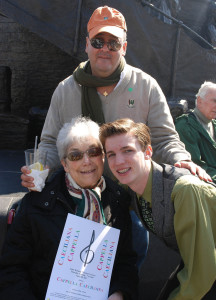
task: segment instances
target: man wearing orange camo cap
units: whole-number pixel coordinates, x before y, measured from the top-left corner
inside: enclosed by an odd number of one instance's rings
[[[62,81],[55,90],[45,122],[42,133],[39,149],[48,151],[48,165],[51,170],[56,169],[60,164],[56,148],[56,139],[59,131],[64,123],[70,122],[72,118],[80,115],[87,116],[100,124],[114,121],[121,118],[129,117],[135,121],[145,123],[150,126],[154,160],[160,163],[166,163],[189,169],[193,174],[197,173],[201,179],[211,180],[204,170],[193,163],[190,155],[185,149],[184,144],[180,142],[178,135],[175,129],[171,115],[164,94],[155,79],[141,70],[127,64],[124,58],[126,54],[127,44],[127,28],[124,16],[117,10],[108,6],[98,7],[93,13],[87,25],[88,35],[86,39],[86,50],[89,60],[81,63],[71,76]],[[22,185],[31,189],[34,185],[26,167],[22,167]],[[144,257],[147,249],[147,241],[141,251]],[[146,233],[140,239],[136,231],[136,237],[140,240],[146,241]],[[140,241],[136,246],[140,247]]]

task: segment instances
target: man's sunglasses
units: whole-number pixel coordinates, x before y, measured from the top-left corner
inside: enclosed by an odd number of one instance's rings
[[[68,154],[67,157],[70,161],[77,161],[83,158],[83,157],[85,153],[89,156],[87,157],[96,157],[102,155],[103,151],[101,148],[102,147],[95,147],[93,148],[89,148],[88,150],[81,152],[83,151],[75,150],[73,151]]]
[[[120,50],[122,46],[122,44],[116,40],[111,40],[107,42],[106,42],[101,38],[94,38],[90,40],[91,46],[94,48],[98,49],[102,49],[104,46],[104,44],[107,44],[108,49],[111,51],[115,51],[115,52]]]

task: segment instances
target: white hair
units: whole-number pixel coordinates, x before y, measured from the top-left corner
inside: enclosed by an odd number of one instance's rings
[[[88,118],[78,116],[80,117],[74,118],[72,119],[70,123],[65,123],[59,132],[56,143],[57,148],[59,157],[60,159],[61,160],[66,157],[67,153],[67,149],[75,142],[79,142],[86,139],[87,137],[91,136],[98,140],[98,144],[102,146],[102,145],[99,138],[99,125],[93,121]]]
[[[197,98],[199,97],[203,99],[204,101],[205,99],[205,97],[209,90],[212,89],[216,89],[216,84],[212,82],[205,81],[200,87],[200,88],[197,94],[196,95],[196,99],[195,103],[197,106]]]

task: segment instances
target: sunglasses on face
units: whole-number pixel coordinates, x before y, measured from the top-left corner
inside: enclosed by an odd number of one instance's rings
[[[87,157],[96,157],[102,155],[103,151],[100,147],[94,147],[82,152],[83,151],[75,150],[73,151],[68,154],[67,157],[70,161],[77,161],[83,158],[83,157],[85,153],[89,156]]]
[[[98,49],[102,49],[104,46],[105,43],[110,51],[115,51],[115,52],[120,50],[122,46],[122,45],[119,41],[115,40],[111,40],[107,42],[106,42],[101,38],[94,38],[90,40],[91,46],[94,48]]]

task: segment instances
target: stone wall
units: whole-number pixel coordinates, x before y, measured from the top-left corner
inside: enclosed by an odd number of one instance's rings
[[[80,62],[50,43],[36,35],[7,17],[0,15],[0,66],[6,66],[10,67],[12,73],[11,82],[11,114],[24,118],[29,119],[29,112],[31,107],[38,107],[43,110],[48,108],[51,98],[53,92],[59,82],[71,74],[75,68]],[[29,139],[31,139],[31,131],[29,134]],[[36,129],[40,132],[41,128]]]

